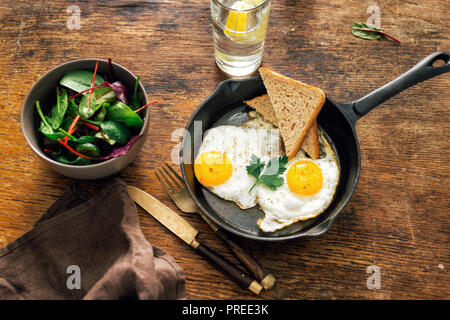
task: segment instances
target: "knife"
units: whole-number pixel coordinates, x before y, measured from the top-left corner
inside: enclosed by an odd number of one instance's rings
[[[155,198],[141,189],[131,186],[127,186],[128,193],[134,201],[163,225],[182,240],[234,280],[243,287],[248,289],[258,295],[262,289],[262,285],[240,269],[205,245],[201,243],[196,239],[198,232],[189,222]]]

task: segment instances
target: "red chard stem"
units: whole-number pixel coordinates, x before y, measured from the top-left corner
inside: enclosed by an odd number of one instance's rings
[[[95,79],[98,67],[99,61],[97,60],[93,76],[91,86],[91,88],[93,88],[95,83]],[[88,101],[88,105],[90,105],[91,100],[93,92],[93,89],[90,93]]]
[[[95,158],[90,157],[77,152],[72,148],[65,142],[64,142],[60,139],[56,140],[67,149],[74,154],[80,157],[90,160],[95,160]]]
[[[152,102],[151,102],[145,105],[134,111],[136,113],[147,107],[151,105],[159,103],[156,101]]]
[[[373,32],[381,34],[397,42],[397,43],[401,43],[399,42],[401,41],[388,34],[383,31],[374,29],[364,28],[360,28],[354,27],[355,30],[357,30]]]

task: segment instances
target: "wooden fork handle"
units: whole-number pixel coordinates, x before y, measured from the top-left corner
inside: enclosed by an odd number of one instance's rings
[[[215,252],[211,249],[205,245],[196,241],[196,244],[192,247],[204,257],[208,259],[211,263],[217,267],[225,273],[241,286],[250,290],[256,294],[259,294],[262,288],[261,284],[260,284],[254,279],[253,279],[239,268],[220,255]]]
[[[275,281],[275,277],[267,273],[257,261],[248,253],[244,250],[227,236],[221,229],[217,229],[216,234],[227,244],[230,249],[252,275],[254,275],[256,279],[260,281],[265,290],[269,289],[274,286]]]
[[[198,209],[197,212],[205,221],[218,236],[226,243],[229,248],[245,267],[257,280],[261,282],[262,286],[267,290],[271,288],[274,284],[276,280],[274,276],[266,272],[262,267],[249,253],[244,250],[237,244],[229,238],[225,232],[220,229],[218,225],[217,225],[207,217]]]

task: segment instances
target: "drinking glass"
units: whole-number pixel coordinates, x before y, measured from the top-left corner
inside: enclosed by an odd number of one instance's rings
[[[211,14],[213,26],[213,31],[215,55],[216,62],[219,68],[225,72],[233,76],[245,76],[257,70],[261,63],[270,8],[271,0],[210,0],[211,4]]]

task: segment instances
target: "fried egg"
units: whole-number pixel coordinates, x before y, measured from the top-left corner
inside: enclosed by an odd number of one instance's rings
[[[231,126],[220,126],[210,129],[205,136],[199,149],[194,165],[194,172],[198,181],[209,190],[220,198],[234,202],[242,209],[247,209],[259,205],[265,216],[257,222],[260,229],[266,232],[272,232],[285,227],[297,221],[309,219],[317,216],[326,210],[333,198],[339,181],[339,169],[335,154],[324,138],[322,134],[318,134],[321,151],[321,156],[315,160],[311,159],[301,150],[287,163],[285,172],[281,176],[284,181],[282,186],[273,190],[262,184],[255,184],[256,178],[248,174],[246,168],[249,164],[251,156],[255,155],[265,162],[279,155],[282,150],[282,142],[278,129],[269,123],[263,120],[259,114],[250,114],[251,119],[241,127]]]
[[[313,218],[324,212],[332,202],[339,180],[339,169],[335,154],[321,134],[319,138],[322,156],[315,160],[311,159],[301,150],[286,165],[287,169],[283,175],[284,184],[276,190],[272,190],[264,186],[257,187],[257,202],[265,215],[263,219],[258,220],[258,224],[261,230],[268,232],[272,232],[285,227],[297,221]]]
[[[200,183],[213,193],[222,198],[236,203],[240,208],[245,209],[253,207],[257,204],[256,198],[257,194],[257,190],[248,191],[257,180],[248,174],[246,168],[249,163],[251,155],[255,154],[261,157],[270,158],[274,152],[279,150],[279,134],[278,130],[267,127],[259,127],[247,128],[232,126],[221,126],[209,129],[203,140],[194,164],[194,173]]]

